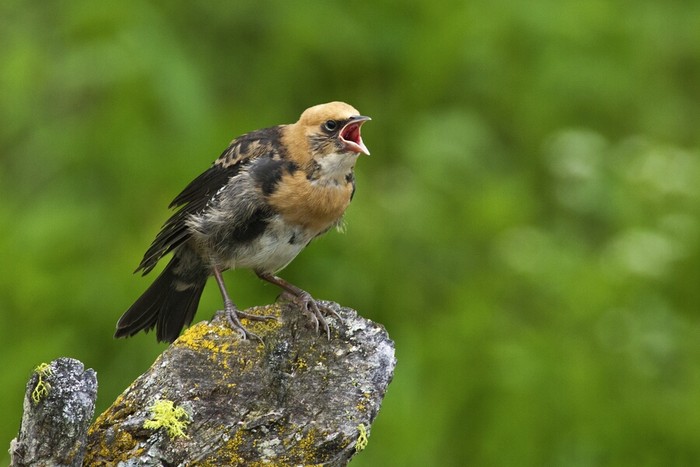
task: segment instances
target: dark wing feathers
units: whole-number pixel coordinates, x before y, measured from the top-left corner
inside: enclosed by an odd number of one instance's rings
[[[237,174],[240,169],[240,163],[227,167],[220,165],[217,160],[214,164],[188,184],[178,196],[169,204],[168,208],[173,208],[188,204],[205,205],[218,190],[227,183],[229,178]]]
[[[272,153],[282,155],[283,151],[280,144],[282,126],[278,126],[252,132],[235,139],[213,164],[212,166],[193,180],[170,204],[170,208],[179,208],[165,223],[144,256],[136,271],[143,271],[144,275],[151,271],[162,257],[172,251],[190,238],[191,234],[186,222],[190,216],[202,212],[216,195],[219,190],[228,183],[229,179],[239,173],[242,167],[246,166],[250,161],[263,155]]]
[[[227,183],[230,177],[234,176],[240,169],[240,164],[228,167],[224,167],[214,164],[189,184],[173,201],[169,207],[181,207],[165,222],[160,231],[145,254],[136,272],[142,270],[144,275],[151,271],[162,257],[185,242],[191,235],[186,223],[189,216],[203,211],[219,189]]]

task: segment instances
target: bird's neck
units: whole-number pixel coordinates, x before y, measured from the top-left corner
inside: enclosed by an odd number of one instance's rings
[[[345,152],[341,153],[337,152],[312,159],[307,169],[307,178],[313,183],[324,185],[341,185],[347,183],[348,178],[352,175],[355,164],[359,154]]]

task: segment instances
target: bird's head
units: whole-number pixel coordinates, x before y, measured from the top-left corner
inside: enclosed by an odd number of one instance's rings
[[[361,127],[370,117],[360,115],[356,109],[344,102],[331,102],[311,107],[304,111],[296,124],[300,127],[308,141],[309,148],[314,156],[335,154],[340,155],[356,156],[361,153],[370,154],[361,137]]]

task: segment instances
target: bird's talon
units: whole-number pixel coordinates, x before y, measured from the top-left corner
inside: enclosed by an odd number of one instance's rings
[[[264,343],[261,337],[256,334],[249,331],[243,325],[239,319],[242,318],[253,320],[276,319],[274,316],[263,316],[253,315],[239,311],[235,306],[226,306],[224,310],[218,310],[215,315],[216,316],[224,314],[227,321],[232,329],[238,333],[242,341],[248,340],[252,338],[258,340],[262,345]]]
[[[322,307],[326,313],[326,314],[330,314],[340,321],[342,321],[342,319],[341,317],[336,311],[329,307],[324,305],[322,305]]]
[[[340,318],[335,312],[320,304],[307,293],[294,297],[301,306],[304,311],[309,314],[314,324],[314,328],[317,335],[319,336],[321,325],[330,341],[330,328],[321,310],[329,311],[337,317]]]
[[[244,333],[245,337],[244,336],[243,340],[250,339],[257,339],[259,343],[264,345],[264,343],[261,337],[254,333],[250,332],[246,330]]]

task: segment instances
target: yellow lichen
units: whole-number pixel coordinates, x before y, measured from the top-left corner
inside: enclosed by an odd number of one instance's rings
[[[170,438],[183,437],[188,438],[184,431],[186,427],[190,422],[190,417],[183,407],[175,407],[173,401],[163,399],[155,401],[149,409],[151,413],[151,419],[145,421],[143,427],[147,429],[154,429],[165,428]]]
[[[307,361],[300,357],[299,357],[295,360],[294,364],[295,368],[300,371],[306,370],[308,367]]]
[[[176,340],[175,345],[187,347],[197,351],[206,350],[214,354],[223,353],[230,353],[233,351],[232,346],[236,346],[241,340],[234,341],[231,343],[224,343],[218,346],[213,339],[216,337],[229,337],[236,333],[232,328],[226,325],[213,325],[207,322],[200,322],[189,328]],[[241,318],[241,323],[252,332],[261,336],[268,334],[280,328],[282,324],[278,319],[272,319],[260,321]],[[262,307],[255,307],[247,310],[246,312],[253,315],[258,314],[263,314],[279,318],[282,310],[278,304]],[[257,310],[259,313],[252,312]]]
[[[243,357],[239,357],[236,359],[238,364],[240,365],[240,369],[244,371],[248,368],[246,367],[252,367],[252,361]]]
[[[360,423],[357,427],[358,431],[358,437],[355,444],[355,448],[357,452],[359,452],[365,449],[368,443],[368,436],[366,428],[364,424]]]
[[[98,431],[100,427],[112,425],[118,420],[125,418],[129,414],[133,413],[134,409],[131,405],[131,401],[125,398],[125,392],[118,396],[111,406],[96,418],[95,422],[90,427],[88,431],[89,434]]]
[[[250,346],[238,347],[242,341],[238,338],[237,332],[218,318],[214,323],[200,322],[189,328],[177,339],[173,345],[190,349],[205,356],[209,362],[219,366],[221,376],[224,381],[228,380],[231,370],[238,374],[251,370],[255,365],[255,359],[249,358]],[[242,324],[253,333],[262,337],[268,335],[281,326],[281,322],[276,319],[260,321],[241,318]],[[281,308],[278,304],[269,306],[252,308],[245,311],[250,314],[267,315],[279,317],[281,313]],[[261,342],[254,340],[257,345],[255,349],[259,356],[266,350]]]
[[[214,343],[212,337],[217,335],[223,337],[227,337],[233,334],[233,330],[224,326],[214,327],[210,326],[208,322],[200,322],[189,328],[175,341],[174,345],[178,346],[187,347],[195,351],[206,350],[215,353],[220,352],[221,348]]]
[[[115,465],[121,461],[141,455],[145,451],[143,447],[137,448],[138,442],[129,432],[119,428],[120,422],[135,412],[132,401],[127,397],[125,397],[126,392],[120,395],[108,409],[99,415],[88,431],[90,442],[86,454],[83,465]],[[114,427],[115,431],[108,430],[107,427]],[[106,435],[107,431],[111,434]]]
[[[32,392],[31,397],[35,405],[39,403],[43,399],[47,396],[51,387],[49,383],[44,379],[54,374],[49,364],[46,363],[42,363],[35,368],[35,372],[38,377],[37,383]]]
[[[137,457],[143,453],[144,448],[134,449],[137,445],[137,441],[133,438],[131,434],[122,430],[118,430],[113,438],[108,442],[103,437],[100,447],[92,454],[99,458],[106,459],[112,458],[116,461],[122,461],[130,458]]]
[[[366,410],[367,408],[366,403],[369,403],[371,400],[371,393],[367,392],[362,393],[363,400],[356,405],[357,410],[361,411],[361,412]]]
[[[282,323],[279,319],[281,315],[281,306],[278,304],[267,305],[269,306],[254,307],[246,310],[249,314],[273,316],[278,319],[261,320],[250,320],[246,318],[241,318],[241,323],[248,329],[258,335],[262,336],[273,332],[279,329],[282,325]],[[256,311],[255,313],[251,313],[251,311]]]
[[[237,430],[233,437],[229,438],[224,445],[220,448],[211,456],[203,460],[198,465],[205,467],[210,467],[222,465],[228,465],[232,466],[245,465],[245,461],[238,453],[240,447],[245,441],[243,430]],[[223,427],[221,428],[227,431],[227,428]]]
[[[304,452],[308,452],[314,445],[316,437],[316,429],[310,429],[302,439],[297,443],[297,447]]]
[[[289,454],[288,459],[282,459],[290,463],[288,465],[297,465],[300,461],[305,465],[309,466],[316,465],[322,465],[318,461],[326,461],[323,459],[319,459],[318,444],[317,440],[320,438],[324,439],[326,435],[315,428],[311,428],[288,449]],[[289,430],[295,430],[298,428],[294,424]]]

